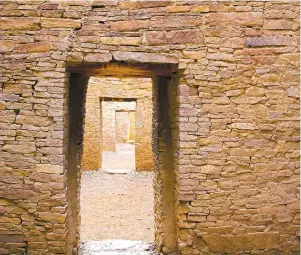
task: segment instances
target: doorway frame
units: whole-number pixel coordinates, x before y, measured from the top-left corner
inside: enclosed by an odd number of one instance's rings
[[[173,116],[178,116],[178,101],[173,95],[172,90],[177,90],[177,84],[178,78],[177,67],[174,63],[166,64],[155,64],[151,63],[147,64],[118,63],[114,62],[112,65],[115,72],[111,73],[108,64],[88,65],[85,64],[73,66],[68,66],[69,78],[68,123],[67,127],[69,131],[68,140],[68,152],[66,156],[68,160],[67,171],[67,197],[68,201],[67,232],[67,251],[71,252],[75,250],[78,251],[80,218],[79,208],[80,200],[80,189],[81,161],[83,146],[83,132],[85,112],[85,98],[89,77],[94,75],[97,69],[100,70],[100,75],[104,76],[107,71],[107,76],[117,76],[119,67],[133,68],[133,71],[130,77],[148,77],[152,78],[153,84],[153,106],[152,143],[155,168],[154,194],[155,198],[155,239],[157,250],[166,254],[178,251],[177,240],[177,224],[176,213],[177,189],[178,185],[174,169],[178,166],[177,158],[179,138],[178,119],[171,120]],[[137,74],[134,73],[138,70]]]

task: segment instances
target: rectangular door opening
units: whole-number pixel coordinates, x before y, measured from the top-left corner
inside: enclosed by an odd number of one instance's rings
[[[67,195],[68,193],[68,250],[79,250],[81,254],[100,251],[106,246],[106,252],[114,252],[113,247],[125,247],[126,251],[142,252],[141,247],[149,251],[169,254],[177,251],[176,233],[177,226],[175,197],[178,191],[176,181],[179,139],[178,122],[178,82],[176,77],[155,75],[151,75],[149,70],[144,78],[137,71],[138,76],[128,78],[116,76],[116,64],[113,64],[114,70],[114,77],[108,76],[93,76],[97,71],[89,72],[87,67],[81,70],[79,66],[70,73],[69,102],[68,114],[69,118]],[[118,144],[129,146],[134,144],[135,150],[135,166],[131,171],[122,173],[105,171],[104,153],[113,144],[118,149]],[[129,104],[114,108],[114,113],[111,119],[115,126],[108,127],[113,138],[107,137],[104,122],[109,115],[103,108],[116,102]],[[133,84],[137,84],[137,88],[140,92],[135,95],[130,94],[135,90]],[[127,93],[122,92],[118,84],[121,80],[126,83],[121,86]],[[121,157],[117,156],[111,163],[120,163]],[[115,93],[104,93],[106,86]],[[169,69],[155,67],[160,73]],[[101,92],[95,91],[98,85]],[[91,93],[88,88],[94,88]],[[132,247],[137,250],[127,250]],[[116,166],[109,166],[116,170]],[[135,126],[134,130],[131,125]]]

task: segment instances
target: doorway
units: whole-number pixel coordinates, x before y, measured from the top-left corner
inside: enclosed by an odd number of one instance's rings
[[[169,76],[157,75],[149,71],[145,73],[142,72],[140,67],[136,75],[137,66],[132,66],[133,70],[132,75],[143,76],[151,79],[152,83],[152,112],[151,141],[154,165],[154,188],[153,192],[154,204],[153,208],[154,212],[155,224],[153,236],[155,245],[157,250],[165,253],[169,253],[176,250],[176,230],[175,207],[174,197],[177,191],[176,178],[174,169],[177,165],[177,159],[176,155],[178,143],[178,123],[177,118],[178,114],[177,83],[177,78],[171,76],[169,68],[167,68]],[[77,67],[73,69],[71,67],[69,98],[69,128],[70,132],[69,136],[68,187],[68,200],[74,202],[68,209],[68,216],[69,230],[68,241],[70,248],[74,249],[79,238],[80,213],[79,206],[80,182],[82,174],[81,168],[83,145],[84,123],[87,86],[91,75],[91,70],[95,72],[95,67],[90,69]],[[116,74],[116,64],[114,63],[114,70]],[[157,67],[156,70],[160,70],[160,75],[163,71]],[[117,67],[122,69],[122,63]],[[137,132],[135,135],[135,141],[137,141]],[[137,163],[137,146],[136,148],[136,161]],[[136,164],[136,171],[140,170]],[[98,69],[104,69],[101,65]],[[148,69],[152,70],[151,64]]]
[[[136,162],[135,151],[136,144],[145,151],[149,150],[151,154],[145,154],[144,158],[153,159],[151,142],[152,116],[152,82],[150,78],[122,78],[90,77],[87,89],[83,147],[84,153],[82,161],[83,170],[81,181],[81,224],[80,237],[82,249],[91,249],[91,243],[101,247],[106,242],[106,249],[110,249],[118,243],[126,244],[138,241],[146,247],[153,246],[154,242],[154,219],[153,164],[143,171],[136,171],[135,162]],[[92,162],[99,156],[101,157],[100,168],[95,170],[84,168],[89,166],[88,162]],[[100,142],[99,152],[95,149]],[[141,154],[141,149],[136,151]],[[93,132],[99,132],[98,136]]]

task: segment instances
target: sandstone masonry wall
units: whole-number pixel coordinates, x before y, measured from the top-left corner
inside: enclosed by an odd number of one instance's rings
[[[80,177],[81,169],[79,164],[75,173],[70,173],[69,149],[69,92],[77,89],[76,79],[69,84],[71,66],[81,68],[79,75],[93,69],[95,72],[117,74],[116,63],[124,64],[124,75],[135,75],[128,64],[139,63],[141,73],[150,75],[151,71],[143,73],[146,63],[161,64],[157,74],[167,66],[177,65],[178,70],[175,74],[177,92],[168,101],[176,117],[170,120],[172,143],[173,175],[166,175],[161,156],[170,149],[155,136],[155,142],[162,151],[157,152],[155,165],[156,237],[158,249],[165,252],[172,249],[183,255],[253,254],[262,255],[280,254],[285,255],[299,254],[299,131],[299,95],[300,69],[299,52],[300,10],[298,1],[141,1],[137,2],[113,1],[19,1],[0,1],[0,81],[1,85],[0,106],[0,252],[6,254],[69,254],[77,252],[78,234],[77,195],[71,199],[67,194],[79,192],[79,187],[73,190]],[[174,208],[174,222],[166,222],[166,191],[170,197],[170,208]],[[152,123],[160,138],[166,137],[161,123]],[[167,233],[165,225],[174,223],[176,232]],[[166,183],[171,184],[172,193],[164,188]],[[137,113],[136,118],[151,118]],[[136,133],[136,141],[143,135]]]
[[[130,111],[117,111],[116,114],[116,139],[117,143],[127,143],[129,142],[130,134]]]

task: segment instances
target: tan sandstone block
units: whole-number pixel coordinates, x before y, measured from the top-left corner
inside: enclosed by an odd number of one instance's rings
[[[280,20],[276,19],[278,20],[270,20],[264,24],[263,28],[265,29],[274,30],[291,30],[293,27],[294,23],[292,21],[286,20]]]
[[[81,21],[79,20],[69,19],[51,18],[42,18],[41,21],[41,26],[45,28],[80,28],[81,26]]]
[[[64,214],[53,213],[47,212],[42,212],[40,213],[39,214],[39,218],[44,221],[52,222],[63,223],[66,221],[66,215]]]
[[[171,31],[166,33],[166,37],[167,43],[173,44],[180,43],[203,43],[204,41],[203,35],[201,30],[181,30],[179,31]]]
[[[2,40],[0,42],[0,53],[9,52],[13,50],[15,46],[15,42],[10,41],[6,41]]]
[[[20,154],[27,153],[34,153],[36,151],[36,147],[32,144],[24,145],[13,145],[7,144],[2,147],[3,152],[4,151],[5,151],[13,153],[22,153]]]
[[[131,20],[129,21],[119,21],[111,23],[111,29],[115,31],[133,31],[137,30],[144,29],[148,28],[150,23],[148,20]]]
[[[205,6],[196,6],[191,8],[191,12],[202,12],[200,13],[205,12],[209,12],[209,6],[207,5],[203,5]]]
[[[240,251],[252,249],[268,249],[275,248],[279,246],[279,238],[280,236],[278,232],[262,232],[258,233],[253,233],[242,235],[206,235],[202,236],[203,240],[207,244],[210,251],[219,252],[223,252]]]
[[[211,53],[213,54],[209,54],[207,55],[208,59],[221,61],[232,62],[234,61],[234,58],[232,54],[222,53]]]
[[[41,173],[56,174],[63,174],[63,166],[48,164],[36,164],[36,171]]]
[[[212,234],[229,234],[233,231],[234,227],[232,226],[213,227],[209,227],[201,226],[204,224],[198,224],[196,228],[200,231],[202,232],[206,232]]]
[[[16,123],[19,124],[27,124],[37,126],[49,126],[52,122],[51,118],[39,116],[32,116],[18,115],[16,119]]]
[[[72,63],[82,63],[84,57],[82,53],[80,52],[69,52],[67,55],[67,62]]]
[[[222,13],[210,13],[206,14],[205,19],[205,24],[216,25],[225,24],[245,26],[251,27],[249,26],[258,26],[262,25],[263,21],[263,14],[259,12],[248,12],[238,13],[234,12],[228,13],[224,13],[220,12]]]
[[[15,50],[18,50],[23,51],[29,53],[42,52],[46,52],[51,50],[51,44],[47,43],[30,43],[26,44],[17,46]]]
[[[88,54],[84,56],[84,62],[97,63],[107,63],[111,61],[112,59],[112,55],[110,54],[94,53],[88,53]]]
[[[172,55],[163,54],[151,53],[130,52],[122,52],[116,51],[118,52],[113,52],[113,58],[118,61],[136,62],[147,63],[163,63],[176,64],[178,63],[178,59],[176,56]]]
[[[151,20],[151,27],[156,28],[170,28],[172,27],[177,28],[194,27],[202,24],[202,18],[200,17],[175,16],[172,16],[168,17],[155,17],[155,18]]]
[[[188,30],[170,31],[166,32],[162,31],[156,31],[146,32],[145,35],[145,41],[150,45],[167,44],[167,43],[171,44],[186,43],[203,43],[204,39],[203,34],[201,30],[194,29],[192,30]]]
[[[164,31],[153,31],[145,33],[145,39],[147,43],[147,44],[152,45],[162,44],[167,43],[166,34]]]
[[[141,38],[139,37],[103,37],[100,39],[101,43],[111,45],[139,45],[141,42]]]
[[[212,175],[220,175],[221,171],[221,167],[212,165],[204,165],[206,166],[201,166],[200,172],[205,174]]]
[[[193,51],[193,50],[191,51],[185,50],[184,49],[183,54],[185,58],[194,59],[203,59],[205,58],[207,53],[206,50]]]
[[[168,6],[167,8],[168,12],[172,13],[187,12],[190,10],[190,6]]]
[[[171,1],[157,0],[158,1],[154,0],[153,0],[151,1],[138,1],[138,8],[148,8],[163,7],[167,6],[171,4]]]
[[[137,3],[135,2],[121,2],[119,3],[120,9],[135,9],[137,7]]]
[[[0,18],[0,26],[1,30],[36,30],[40,29],[40,19],[38,18],[33,18],[25,17],[27,18],[21,17],[14,18],[10,17],[4,17]]]

